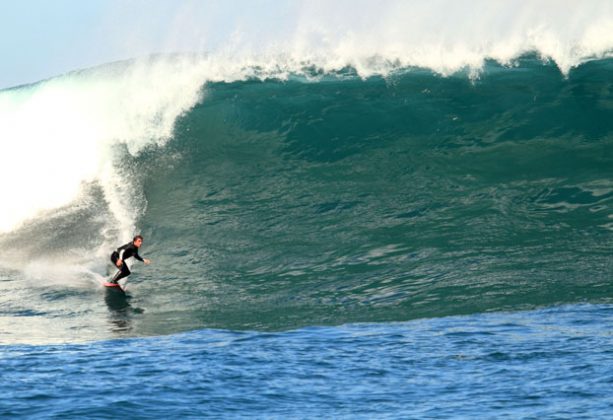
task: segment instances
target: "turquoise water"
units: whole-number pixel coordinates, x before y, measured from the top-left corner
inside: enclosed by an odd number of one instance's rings
[[[611,87],[609,80],[597,81],[604,64],[582,68],[565,81],[551,66],[529,65],[515,69],[493,68],[474,83],[462,76],[447,78],[412,72],[387,80],[332,80],[313,84],[300,82],[241,83],[208,86],[205,101],[178,122],[177,138],[162,150],[143,156],[138,162],[145,176],[144,189],[149,203],[142,230],[150,240],[147,250],[160,261],[160,267],[145,276],[180,277],[177,283],[148,285],[166,297],[179,296],[191,319],[201,319],[206,327],[224,328],[288,329],[315,324],[402,321],[415,318],[530,308],[563,303],[608,301],[611,296],[611,211],[613,165],[610,108],[593,96]]]
[[[36,417],[111,417],[210,416],[414,418],[605,418],[611,415],[611,358],[613,143],[612,60],[593,60],[562,76],[555,66],[527,56],[510,68],[489,62],[476,79],[464,73],[443,77],[422,69],[402,69],[390,75],[359,78],[351,68],[331,74],[204,84],[199,101],[177,117],[167,141],[134,151],[118,142],[111,158],[128,191],[136,230],[146,237],[141,253],[154,261],[151,266],[134,265],[126,298],[105,292],[98,283],[108,275],[106,260],[113,246],[122,244],[114,226],[121,221],[103,179],[84,181],[78,201],[41,214],[0,237],[0,248],[15,264],[2,263],[0,309],[1,415]],[[3,92],[13,98],[26,97],[35,86]],[[70,261],[71,271],[55,271],[57,260]],[[154,125],[165,117],[156,114],[149,123]]]

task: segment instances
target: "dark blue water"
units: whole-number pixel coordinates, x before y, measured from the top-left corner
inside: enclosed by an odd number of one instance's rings
[[[534,311],[439,318],[400,323],[354,324],[335,327],[312,327],[274,333],[248,331],[204,330],[162,337],[138,338],[52,346],[5,346],[1,348],[2,392],[0,416],[39,418],[158,418],[170,416],[184,418],[214,417],[305,418],[587,418],[608,419],[613,411],[613,308],[609,305],[574,305]]]

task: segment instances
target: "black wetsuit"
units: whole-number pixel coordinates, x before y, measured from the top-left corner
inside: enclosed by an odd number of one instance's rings
[[[119,268],[119,271],[115,274],[112,280],[113,283],[117,283],[121,279],[126,277],[130,275],[131,273],[126,263],[126,260],[131,257],[133,257],[140,261],[144,261],[142,257],[138,253],[138,248],[131,242],[120,247],[115,251],[111,255],[111,260],[115,266],[118,259],[120,259],[124,262]]]

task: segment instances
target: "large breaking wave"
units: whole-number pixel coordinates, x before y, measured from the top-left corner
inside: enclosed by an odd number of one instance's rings
[[[291,37],[259,46],[241,39],[231,48],[206,54],[172,54],[109,64],[0,92],[0,187],[6,198],[0,210],[0,257],[9,294],[3,298],[8,318],[27,314],[82,323],[100,316],[90,305],[96,286],[107,273],[107,253],[139,231],[146,236],[144,251],[156,261],[152,269],[137,269],[131,281],[139,304],[149,315],[125,328],[131,335],[169,332],[204,326],[269,329],[326,323],[403,320],[419,317],[531,307],[566,302],[609,300],[612,180],[611,93],[611,8],[604,2],[546,19],[528,3],[504,15],[487,8],[471,32],[454,20],[440,32],[429,31],[424,9],[391,2],[379,11],[386,19],[329,25],[334,13],[327,14],[318,33],[314,27],[316,7],[305,7]],[[453,7],[437,17],[475,13],[473,9]],[[75,293],[48,292],[68,285]],[[433,8],[447,9],[448,3],[436,3]],[[65,337],[65,329],[52,334]]]

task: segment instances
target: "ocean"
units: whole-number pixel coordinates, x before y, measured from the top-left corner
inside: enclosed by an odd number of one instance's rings
[[[466,68],[445,75],[427,68],[392,63],[386,71],[367,75],[351,65],[329,71],[310,64],[293,73],[252,67],[231,78],[212,77],[210,56],[168,55],[112,63],[0,91],[1,187],[5,197],[0,214],[0,354],[0,416],[42,418],[260,417],[265,418],[605,418],[613,416],[613,256],[613,58],[589,59],[565,72],[554,62],[528,52],[509,64],[487,59],[478,70]],[[145,237],[140,254],[153,261],[148,267],[134,261],[124,297],[101,286],[113,272],[108,255],[138,233]]]

